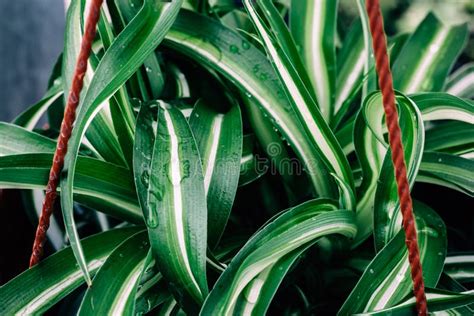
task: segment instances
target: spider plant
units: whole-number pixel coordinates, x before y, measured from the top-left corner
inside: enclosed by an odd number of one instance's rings
[[[414,311],[411,280],[381,102],[363,0],[353,0],[360,14],[347,32],[338,31],[338,1],[301,0],[188,1],[108,0],[104,5],[61,180],[60,197],[62,218],[54,228],[67,235],[67,246],[56,241],[58,251],[0,288],[0,315],[43,313],[51,308],[85,315],[158,313],[163,314],[241,315],[337,313],[346,314],[408,314]],[[467,42],[468,30],[465,24],[447,26],[433,14],[428,14],[413,32],[389,37],[388,41],[410,185],[428,182],[427,191],[440,186],[470,197],[474,196],[474,117],[472,63],[454,67]],[[83,30],[86,0],[72,0],[68,10],[64,50],[53,70],[47,94],[11,123],[0,123],[0,188],[23,189],[27,201],[44,190]],[[442,216],[429,206],[435,197],[429,191],[422,200],[415,195],[414,208],[429,310],[473,314],[474,294],[466,288],[473,279],[474,253],[448,253],[447,229]],[[35,128],[43,115],[48,119],[48,129]],[[452,212],[467,212],[467,205],[455,205]],[[95,234],[86,237],[84,225],[93,227]],[[100,214],[83,221],[84,214]],[[35,203],[30,203],[31,213],[36,214]]]

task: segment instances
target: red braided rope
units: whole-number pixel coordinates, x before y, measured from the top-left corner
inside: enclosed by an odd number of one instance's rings
[[[427,305],[418,245],[417,240],[417,235],[406,169],[403,146],[401,140],[401,132],[398,120],[398,114],[395,102],[395,97],[387,50],[385,34],[383,24],[383,18],[381,14],[379,0],[366,0],[366,7],[369,18],[375,57],[376,61],[376,68],[379,79],[379,85],[382,91],[383,103],[389,135],[389,141],[392,154],[392,161],[394,166],[401,211],[403,216],[403,227],[405,231],[405,242],[407,247],[413,285],[413,289],[416,300],[416,307],[419,315],[427,315]]]
[[[87,68],[87,62],[90,55],[92,44],[96,34],[96,28],[100,14],[100,10],[103,0],[92,0],[89,13],[87,18],[84,35],[82,39],[81,47],[73,76],[72,85],[70,90],[57,144],[46,190],[45,201],[44,199],[42,210],[37,229],[30,260],[30,267],[36,265],[42,257],[44,244],[46,240],[46,233],[50,224],[50,218],[53,212],[54,204],[57,194],[56,190],[59,183],[60,173],[64,164],[64,160],[67,150],[67,146],[75,119],[76,109],[79,103],[79,98],[83,85],[83,81]]]

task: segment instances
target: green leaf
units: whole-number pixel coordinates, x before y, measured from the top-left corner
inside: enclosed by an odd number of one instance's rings
[[[335,174],[331,174],[335,179],[338,185],[339,191],[339,207],[346,210],[355,211],[356,205],[356,200],[353,192],[346,182],[345,182]]]
[[[0,288],[0,312],[2,315],[25,314],[41,314],[81,285],[84,281],[80,268],[76,264],[71,247],[67,247],[42,261],[38,264],[19,275]],[[89,237],[83,240],[84,252],[89,257],[88,268],[91,273],[95,273],[102,265],[114,248],[124,240],[141,230],[139,227],[131,227],[112,230]]]
[[[325,192],[328,185],[326,179],[322,174],[325,170],[318,165],[320,159],[316,153],[314,147],[301,126],[292,107],[287,98],[279,80],[266,57],[247,40],[218,22],[198,15],[188,11],[182,11],[171,29],[167,34],[164,44],[200,63],[210,67],[229,79],[243,91],[248,94],[281,132],[283,137],[290,143],[296,153],[301,159],[313,184],[313,188],[319,186],[319,192]],[[336,193],[331,185],[329,192]],[[195,25],[201,25],[197,29]]]
[[[79,111],[71,137],[68,144],[68,151],[65,158],[64,171],[66,175],[61,181],[61,203],[66,230],[76,257],[86,279],[90,284],[90,278],[87,270],[86,261],[82,251],[73,215],[73,187],[76,164],[79,147],[86,130],[105,101],[113,95],[136,70],[161,41],[174,20],[182,2],[181,0],[177,0],[166,4],[160,2],[146,1],[138,14],[118,36],[104,55],[99,64],[80,104]]]
[[[444,153],[429,152],[425,152],[420,167],[420,171],[417,176],[417,181],[430,183],[448,187],[470,196],[474,198],[474,161],[472,160]]]
[[[364,0],[357,0],[356,2],[358,10],[362,25],[362,32],[364,40],[364,55],[365,59],[364,68],[364,73],[367,79],[363,84],[362,95],[362,101],[372,92],[377,89],[377,80],[375,68],[375,62],[374,53],[372,45],[372,35],[371,35],[369,18],[366,9]]]
[[[306,66],[317,100],[322,115],[328,123],[334,112],[334,103],[336,71],[335,39],[336,35],[336,16],[338,5],[338,0],[327,1],[299,0],[291,2],[290,15],[290,23],[292,34],[295,39],[298,49]]]
[[[74,192],[75,198],[78,202],[121,219],[135,223],[143,223],[142,215],[137,200],[132,177],[130,171],[118,166],[92,158],[79,156],[77,165]],[[0,188],[39,189],[43,190],[46,186],[54,154],[33,153],[35,154],[16,154],[0,157]]]
[[[100,161],[96,159],[80,156],[78,160],[78,178],[75,183],[74,194],[78,202],[116,217],[137,223],[142,223],[142,218],[135,192],[134,185],[130,178],[130,171],[112,164]],[[8,123],[0,123],[0,136],[2,143],[0,147],[0,162],[3,172],[0,176],[1,186],[5,188],[27,188],[44,189],[46,185],[56,144],[53,140]]]
[[[363,177],[361,185],[358,190],[357,208],[357,222],[359,229],[354,245],[355,246],[367,238],[372,232],[372,226],[375,206],[389,218],[380,216],[384,214],[374,214],[380,222],[375,222],[380,230],[387,228],[381,224],[393,216],[398,209],[394,207],[398,199],[396,191],[392,191],[395,185],[391,159],[387,152],[388,145],[384,139],[386,128],[384,122],[384,112],[382,104],[382,96],[380,92],[376,92],[369,95],[364,101],[361,109],[356,118],[354,125],[354,144],[358,159],[362,169]],[[413,101],[398,93],[396,99],[399,106],[400,122],[403,131],[402,138],[404,143],[406,160],[410,162],[408,166],[409,179],[413,184],[420,162],[423,149],[423,142],[424,130],[421,115]],[[375,198],[378,193],[378,202],[375,202]],[[382,205],[390,206],[383,210]],[[377,239],[377,243],[382,242]]]
[[[461,67],[452,74],[449,77],[444,88],[447,93],[460,97],[465,98],[474,98],[474,63],[470,62]]]
[[[394,237],[402,227],[402,215],[400,211],[400,206],[394,169],[390,150],[388,150],[382,164],[380,174],[377,180],[378,183],[376,188],[374,206],[374,236],[376,249],[379,250]],[[399,119],[407,172],[408,181],[411,187],[413,186],[421,163],[424,147],[424,126],[421,115],[415,103],[407,97],[402,96],[397,98],[399,106]],[[383,139],[383,134],[375,134],[376,138]],[[374,130],[380,126],[372,127],[369,122],[369,126]]]
[[[335,115],[342,109],[344,104],[361,86],[361,82],[363,77],[365,66],[367,60],[366,55],[362,24],[360,20],[356,20],[352,25],[348,33],[345,38],[340,51],[337,56],[337,80],[334,110]]]
[[[450,254],[446,257],[444,271],[452,278],[459,282],[470,282],[474,281],[474,255],[469,252],[467,253],[462,253]]]
[[[141,73],[137,72],[137,80],[143,81],[145,76],[147,78],[150,92],[153,99],[157,99],[161,94],[165,84],[164,79],[159,62],[155,53],[151,53],[145,60],[143,66],[145,75],[144,77]],[[115,3],[125,25],[129,23],[137,13],[141,2],[136,0],[132,1],[124,0],[116,0]],[[145,100],[147,98],[142,98]]]
[[[109,101],[110,105],[110,114],[115,131],[123,154],[128,166],[132,166],[133,148],[133,139],[135,127],[135,117],[128,92],[125,86],[122,86]],[[98,25],[98,30],[103,47],[105,51],[109,48],[116,37],[113,27],[107,18],[107,14],[103,8]]]
[[[119,245],[110,255],[98,271],[93,281],[93,286],[88,288],[83,299],[79,310],[78,315],[134,315],[135,297],[146,256],[149,248],[146,231],[143,231],[129,238]]]
[[[72,84],[72,79],[81,45],[83,30],[83,15],[85,8],[85,1],[73,0],[69,6],[67,14],[66,23],[65,39],[62,63],[62,74],[64,97],[65,104],[69,95],[69,91]],[[114,131],[110,117],[107,112],[109,108],[108,103],[104,103],[103,107],[105,110],[99,112],[96,116],[87,132],[86,139],[92,146],[96,154],[107,161],[121,165],[124,163],[117,138]],[[89,60],[90,65],[87,70],[84,77],[84,86],[83,91],[86,91],[90,84],[97,62],[96,58],[93,55]],[[81,98],[85,96],[83,92]]]
[[[474,103],[470,100],[464,100],[454,96],[444,93],[420,93],[410,96],[410,97],[417,105],[423,116],[423,121],[446,120],[453,120],[465,122],[470,124],[474,124]]]
[[[462,156],[466,158],[472,157],[472,153],[474,152],[474,125],[457,121],[453,121],[436,125],[436,128],[430,129],[426,131],[425,147],[425,151],[437,151]]]
[[[302,59],[300,56],[298,48],[292,35],[285,21],[276,7],[274,2],[270,0],[257,0],[257,4],[261,9],[260,11],[268,22],[269,28],[276,40],[297,71],[304,85],[313,98],[316,99],[316,97],[311,80]],[[249,22],[251,22],[249,17]]]
[[[156,262],[153,258],[152,250],[150,249],[145,262],[144,269],[142,272],[139,288],[136,294],[135,310],[135,314],[144,314],[149,312],[172,297],[167,283],[162,274],[157,271]]]
[[[462,315],[455,311],[456,308],[465,306],[474,302],[474,293],[473,291],[458,293],[434,289],[426,289],[426,295],[429,313],[441,312],[440,315]],[[391,315],[395,316],[402,315],[411,315],[416,313],[416,309],[415,307],[416,303],[414,297],[410,297],[397,305],[389,308],[373,312],[355,314],[358,315]]]
[[[396,305],[412,291],[412,284],[407,249],[404,242],[405,236],[404,232],[400,231],[396,235],[376,256],[367,267],[357,284],[339,311],[338,315],[345,315],[382,310]],[[425,285],[433,288],[437,283],[443,268],[447,245],[446,228],[441,218],[431,209],[422,203],[414,201],[415,216],[418,234],[418,241]]]
[[[211,246],[217,244],[227,223],[234,200],[237,189],[239,178],[242,154],[242,120],[239,105],[233,104],[227,113],[221,113],[212,107],[204,101],[199,101],[195,106],[189,120],[189,124],[195,138],[203,167],[202,171],[204,178],[204,187],[207,198],[208,220],[208,240]]]
[[[148,228],[151,246],[159,268],[165,277],[180,294],[178,299],[190,309],[200,305],[207,294],[206,267],[207,221],[206,197],[200,157],[193,135],[185,118],[179,110],[161,102],[142,105],[137,122],[134,158],[134,167],[135,181],[139,194],[139,198]]]
[[[337,204],[330,200],[322,199],[309,201],[279,214],[273,218],[253,236],[232,260],[230,264],[219,279],[207,299],[201,311],[201,315],[220,315],[249,313],[264,314],[276,290],[289,267],[301,250],[312,244],[323,236],[338,234],[352,239],[356,232],[353,212],[337,210]],[[281,274],[277,271],[281,267]]]
[[[56,146],[56,142],[46,137],[36,133],[28,131],[27,129],[8,123],[0,122],[0,156],[28,153],[54,153]]]
[[[423,91],[439,91],[443,88],[445,80],[450,70],[463,48],[465,44],[468,32],[466,24],[455,26],[450,26],[444,25],[434,14],[429,13],[407,41],[400,53],[392,68],[393,74],[394,87],[399,90],[405,93],[411,93]]]
[[[265,21],[259,16],[253,3],[249,0],[244,0],[244,5],[260,36],[265,45],[268,54],[281,81],[285,83],[284,86],[287,96],[292,106],[307,137],[311,142],[318,154],[318,157],[329,171],[335,173],[353,188],[353,179],[348,162],[342,151],[334,135],[325,121],[314,100],[308,91],[291,61],[278,44],[265,26]],[[321,185],[325,191],[319,193],[323,196],[328,196],[331,189],[328,185],[332,184],[326,179]]]

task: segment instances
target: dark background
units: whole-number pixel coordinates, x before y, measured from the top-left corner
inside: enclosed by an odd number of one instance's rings
[[[0,121],[10,121],[28,106],[40,100],[45,91],[49,74],[62,48],[64,32],[65,15],[63,0],[17,0],[11,1],[1,0],[0,6]]]

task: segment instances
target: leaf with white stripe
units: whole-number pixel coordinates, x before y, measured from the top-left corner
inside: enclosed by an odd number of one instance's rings
[[[150,1],[145,1],[142,8],[137,15],[118,36],[103,56],[85,93],[81,100],[75,126],[68,144],[68,150],[64,164],[64,176],[61,180],[61,205],[66,229],[78,262],[89,284],[90,278],[87,270],[86,259],[83,255],[73,215],[73,187],[78,151],[84,135],[99,111],[105,106],[104,102],[114,94],[133,74],[142,64],[146,58],[162,40],[173,22],[182,3],[182,0],[176,0],[169,3]]]
[[[362,105],[358,102],[354,102],[361,91],[362,100],[366,97],[367,93],[375,90],[377,86],[376,79],[374,58],[371,52],[371,39],[369,34],[367,39],[365,27],[368,23],[364,4],[358,1],[358,5],[362,6],[362,10],[359,6],[359,11],[362,11],[363,25],[360,20],[356,20],[351,27],[348,34],[345,38],[340,51],[337,56],[338,70],[336,84],[335,116],[331,122],[331,126],[338,131],[344,128],[355,119],[355,114],[345,122],[342,120],[354,111],[354,109]],[[391,61],[396,60],[400,49],[405,43],[407,36],[408,35],[405,34],[388,39],[388,47]],[[369,54],[366,48],[367,44],[369,48]],[[341,122],[346,123],[341,125]]]
[[[457,70],[452,74],[449,77],[444,88],[447,93],[460,97],[465,98],[474,98],[474,63],[471,62],[466,64]]]
[[[204,184],[205,193],[207,198],[208,220],[208,240],[211,247],[217,244],[227,223],[237,190],[239,180],[240,168],[242,153],[242,120],[239,106],[234,103],[226,113],[221,113],[201,99],[195,106],[189,120],[189,124],[195,138],[200,155],[203,168]]]
[[[474,101],[459,98],[445,93],[438,93],[434,92],[432,93],[422,93],[411,95],[410,97],[416,104],[421,112],[424,121],[449,120],[454,120],[474,124]]]
[[[321,167],[320,160],[311,140],[303,129],[287,97],[280,81],[265,55],[246,39],[217,21],[183,10],[179,15],[173,26],[166,36],[165,45],[186,56],[215,70],[230,80],[239,88],[248,95],[279,131],[292,147],[303,163],[312,184],[311,189],[323,195],[337,194],[337,189],[334,184],[328,184],[327,178],[329,175],[325,169]],[[195,25],[201,25],[197,29]]]
[[[273,218],[253,236],[232,260],[228,267],[218,280],[206,301],[201,311],[201,315],[257,314],[264,314],[276,290],[289,267],[302,250],[313,244],[321,237],[335,234],[351,238],[355,236],[354,213],[344,210],[339,210],[336,202],[326,199],[318,199],[306,202],[283,212]],[[276,272],[281,268],[281,273]]]
[[[135,223],[144,223],[137,199],[130,171],[122,167],[89,157],[78,156],[77,173],[74,184],[74,197],[77,202],[118,218]],[[43,190],[46,186],[53,158],[52,150],[51,153],[36,153],[7,155],[0,157],[0,188],[31,189]]]
[[[207,220],[206,198],[200,157],[194,137],[184,116],[178,109],[160,101],[142,105],[137,122],[134,156],[134,174],[140,201],[147,225],[152,249],[159,269],[179,294],[177,298],[186,310],[193,310],[201,304],[207,294],[206,268]]]
[[[292,34],[280,12],[273,1],[269,0],[257,0],[257,4],[261,7],[261,12],[268,22],[269,28],[281,48],[291,61],[298,73],[303,83],[312,97],[316,99],[316,97],[311,80],[302,58],[299,53],[299,51]],[[248,23],[251,23],[250,18]]]
[[[18,314],[23,315],[42,314],[85,282],[80,269],[75,262],[73,253],[70,246],[45,259],[32,268],[27,270],[4,285],[0,289],[0,314],[5,315],[13,315]],[[143,228],[135,227],[116,229],[95,235],[87,238],[83,240],[83,244],[85,253],[89,258],[88,267],[91,273],[95,273],[102,265],[109,255],[122,241],[144,229]]]
[[[142,270],[149,247],[146,231],[143,231],[129,238],[119,245],[110,255],[96,274],[93,280],[93,286],[88,288],[83,299],[79,310],[78,315],[134,315],[135,297]]]
[[[394,169],[390,150],[387,150],[381,168],[376,187],[373,215],[375,247],[378,251],[395,236],[402,227],[402,219]],[[411,189],[414,184],[422,159],[424,148],[424,137],[425,131],[422,116],[416,104],[409,98],[402,95],[397,97],[399,118],[402,139],[407,172],[408,181]],[[380,132],[387,127],[375,126],[369,121],[369,126],[375,133],[375,137],[383,141],[384,134],[377,133],[378,128]],[[388,146],[388,143],[383,142],[384,146]]]
[[[66,103],[72,83],[72,79],[80,49],[84,28],[84,22],[85,1],[77,0],[72,0],[68,8],[66,20],[66,25],[64,47],[62,59],[62,77],[64,102]],[[96,113],[94,121],[92,119],[85,136],[89,144],[93,147],[96,154],[107,161],[121,165],[125,165],[118,140],[114,130],[110,115],[108,103],[104,103],[101,110]],[[88,61],[89,64],[84,77],[84,86],[83,91],[87,90],[94,74],[94,70],[99,62],[92,52],[91,57]]]
[[[56,142],[51,139],[34,132],[28,130],[22,127],[8,123],[0,122],[0,156],[29,153],[54,153],[56,146]]]
[[[461,51],[465,45],[468,32],[466,24],[451,26],[444,25],[434,14],[429,13],[407,41],[394,64],[392,68],[393,74],[394,87],[399,90],[405,93],[412,93],[424,91],[440,91],[443,87],[448,74]]]
[[[451,121],[436,125],[436,128],[430,129],[426,131],[425,147],[425,151],[432,151],[443,152],[463,157],[468,156],[472,159],[474,151],[474,125],[457,121]]]
[[[296,1],[291,1],[290,16],[290,23],[292,34],[295,39],[297,47],[307,68],[322,116],[328,123],[334,112],[334,102],[336,70],[335,38],[336,36],[336,16],[338,4],[337,0],[328,1],[322,0],[300,0]]]
[[[427,288],[426,291],[426,296],[429,313],[435,315],[467,315],[464,313],[472,313],[472,310],[464,309],[466,305],[474,303],[474,291],[469,291],[458,293],[435,289]],[[414,297],[410,297],[397,305],[389,308],[373,312],[355,314],[358,315],[374,316],[397,315],[416,315],[416,302]]]
[[[348,99],[358,90],[362,87],[361,82],[365,71],[366,57],[362,25],[361,20],[356,20],[351,27],[345,38],[341,48],[337,56],[337,80],[334,110],[335,115],[339,112]]]
[[[327,170],[334,173],[346,182],[352,190],[354,185],[351,171],[347,160],[343,152],[333,133],[324,119],[315,101],[308,91],[291,61],[281,48],[267,28],[264,20],[259,15],[256,7],[251,0],[244,0],[244,5],[261,38],[265,45],[266,50],[280,79],[284,84],[285,91],[295,113],[296,113],[300,123],[306,133],[306,137],[310,140],[319,158],[324,164]],[[329,187],[330,182],[326,180],[324,186],[327,191]]]
[[[365,60],[364,67],[364,73],[367,79],[363,84],[362,95],[362,101],[372,92],[377,89],[377,80],[375,68],[375,62],[374,53],[372,45],[372,35],[371,35],[369,18],[367,13],[364,0],[356,0],[357,7],[361,21],[362,25],[362,32],[364,40],[364,56]]]
[[[466,252],[464,253],[458,253],[450,254],[446,257],[444,271],[452,278],[459,282],[463,283],[474,282],[474,253],[470,252]]]
[[[400,231],[375,257],[367,267],[353,290],[339,311],[338,315],[349,315],[376,311],[388,308],[396,305],[412,292],[412,283],[407,249],[404,241],[405,237],[404,231]],[[444,223],[437,213],[427,206],[414,200],[415,216],[418,234],[418,241],[425,285],[429,287],[435,287],[442,272],[447,248],[447,237]]]
[[[450,188],[456,190],[469,196],[474,197],[474,162],[473,160],[460,157],[445,153],[429,152],[425,152],[421,163],[420,170],[417,176],[417,181],[422,182],[430,183]]]
[[[387,153],[388,145],[385,140],[386,128],[384,121],[384,112],[382,104],[382,96],[380,92],[374,92],[365,99],[361,110],[356,117],[354,128],[354,144],[358,159],[362,169],[363,176],[361,185],[358,189],[357,210],[357,222],[360,226],[359,232],[354,244],[354,247],[367,238],[372,232],[373,215],[377,224],[386,223],[398,209],[394,208],[398,199],[396,192],[396,184],[393,178],[393,171],[390,157]],[[420,163],[424,140],[424,130],[421,115],[413,101],[401,94],[397,94],[396,98],[399,108],[400,122],[401,126],[408,172],[410,183],[413,184]],[[374,213],[374,207],[381,212],[387,212],[383,214]],[[388,228],[382,225],[377,228],[383,230]],[[375,201],[377,194],[379,200]],[[382,206],[386,206],[385,210]]]

